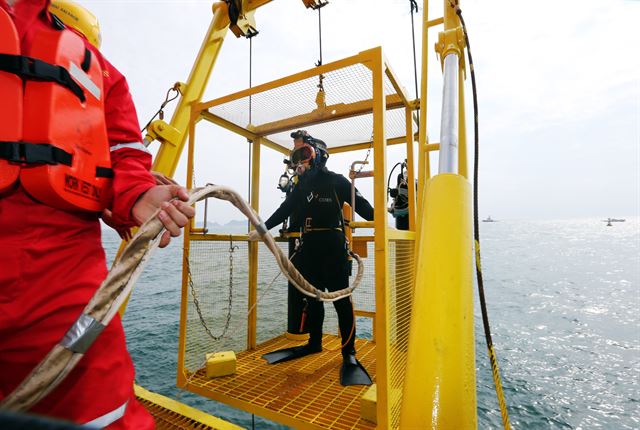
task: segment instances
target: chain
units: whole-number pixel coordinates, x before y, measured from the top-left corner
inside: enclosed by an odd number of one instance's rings
[[[359,169],[355,172],[357,174],[361,172],[364,167],[367,163],[369,157],[373,146],[373,136],[374,138],[373,130],[370,139],[371,144],[367,150],[367,151],[364,162],[360,164],[360,165]]]
[[[215,341],[221,340],[227,333],[230,323],[232,313],[233,285],[233,253],[239,246],[234,246],[230,235],[230,240],[229,257],[230,265],[228,305],[228,310],[225,323],[222,332],[219,336],[214,336],[209,328],[203,315],[199,300],[194,286],[188,258],[185,259],[185,263],[187,267],[188,279],[190,290],[196,310],[202,326],[208,335]]]
[[[198,314],[203,325],[208,334],[215,340],[219,340],[225,334],[223,333],[219,338],[215,338],[207,327],[200,311],[199,305],[191,279],[188,258],[186,261],[189,278],[189,283],[196,307],[198,311]],[[283,272],[278,271],[278,272],[252,306],[247,310],[247,317],[249,316],[255,307],[259,304],[275,282]],[[192,379],[197,375],[198,371],[194,371],[187,379],[185,383],[182,387],[183,388],[187,387]],[[231,242],[230,251],[230,262],[233,262],[232,252],[239,247],[237,246],[233,246]],[[227,330],[230,320],[230,312],[227,317],[227,321],[225,325],[225,331]],[[298,251],[296,250],[289,258],[290,262],[295,257]],[[206,363],[206,358],[199,366],[200,369],[204,367]],[[177,399],[179,400],[183,391],[179,391]],[[230,296],[229,302],[231,305],[231,294]],[[232,309],[230,305],[228,309]]]
[[[230,321],[232,305],[233,276],[233,268],[234,270],[233,261],[233,255],[235,250],[240,248],[238,246],[234,246],[232,237],[233,236],[229,235],[230,240],[229,257],[229,287],[228,306],[229,312],[227,316],[223,333],[225,333],[228,329]]]

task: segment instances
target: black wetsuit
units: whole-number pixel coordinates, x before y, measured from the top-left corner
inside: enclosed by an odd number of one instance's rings
[[[287,313],[288,317],[287,322],[287,333],[298,334],[308,333],[308,324],[305,318],[303,318],[303,314],[306,310],[307,303],[306,296],[299,291],[291,282],[288,282]],[[300,210],[295,210],[290,214],[287,231],[289,233],[300,233],[302,226],[300,219]],[[301,238],[293,237],[288,239],[288,256],[296,266],[295,253]],[[289,196],[294,190],[297,183],[292,180],[286,192],[286,196]]]
[[[348,287],[350,271],[342,218],[342,206],[345,201],[350,203],[351,193],[351,184],[344,176],[322,169],[315,169],[302,175],[298,184],[281,205],[265,223],[268,230],[279,224],[295,211],[303,227],[302,246],[294,258],[295,265],[302,274],[312,285],[321,290],[336,291]],[[355,325],[352,302],[349,297],[333,302],[338,316],[343,345],[343,353],[354,353]],[[323,302],[308,298],[308,324],[310,336],[309,342],[310,346],[320,346],[322,341],[322,329],[324,317]],[[373,220],[374,211],[370,204],[360,193],[356,191],[356,212],[367,220]]]

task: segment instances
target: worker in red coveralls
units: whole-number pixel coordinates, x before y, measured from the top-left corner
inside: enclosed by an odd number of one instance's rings
[[[101,241],[100,215],[106,216],[110,224],[122,232],[145,221],[160,207],[159,218],[167,229],[161,240],[161,246],[167,246],[171,236],[176,237],[194,214],[185,189],[177,185],[157,185],[150,172],[151,156],[142,143],[136,112],[125,79],[80,32],[68,28],[48,11],[50,0],[0,0],[0,176],[0,401],[11,393],[78,320],[84,308],[107,274],[106,258]],[[126,345],[120,318],[116,316],[102,332],[76,367],[61,384],[28,412],[99,428],[122,429],[149,429],[154,427],[153,417],[136,401],[133,391],[134,370]]]

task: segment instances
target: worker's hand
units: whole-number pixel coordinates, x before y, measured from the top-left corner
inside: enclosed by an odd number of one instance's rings
[[[113,215],[112,211],[108,209],[103,209],[101,216],[102,220],[109,226],[115,230],[116,230],[120,237],[124,240],[130,240],[132,236],[130,228],[117,226],[113,219]]]
[[[248,241],[256,241],[261,240],[260,234],[255,230],[253,230],[249,232],[248,237]]]
[[[147,221],[155,212],[157,209],[161,209],[158,214],[158,218],[162,223],[167,231],[162,235],[159,246],[162,248],[168,245],[171,237],[177,237],[181,234],[181,230],[195,214],[195,209],[186,203],[189,198],[186,188],[177,185],[157,185],[147,191],[137,200],[132,209],[132,216],[136,223],[140,225]]]
[[[159,172],[153,171],[152,171],[150,172],[156,181],[157,186],[158,185],[179,185],[176,181],[169,177]]]

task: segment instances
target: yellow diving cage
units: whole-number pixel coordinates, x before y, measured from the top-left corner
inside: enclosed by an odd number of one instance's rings
[[[303,128],[327,141],[329,154],[371,149],[374,169],[363,176],[373,176],[375,222],[349,222],[351,229],[366,229],[367,235],[353,235],[353,248],[365,257],[365,278],[353,295],[360,336],[356,340],[358,358],[371,374],[375,386],[341,386],[339,382],[340,344],[335,318],[325,320],[324,351],[285,363],[270,366],[260,355],[278,348],[295,345],[302,340],[273,327],[273,315],[286,315],[286,293],[272,283],[286,284],[284,276],[274,281],[279,268],[262,243],[247,242],[246,234],[213,234],[192,223],[185,231],[184,256],[177,386],[200,395],[296,428],[323,429],[398,428],[406,364],[416,258],[416,188],[409,185],[409,231],[400,231],[388,225],[387,200],[387,146],[405,144],[408,184],[415,184],[414,149],[417,101],[409,98],[386,61],[381,48],[373,48],[353,56],[209,101],[193,104],[189,123],[188,184],[193,183],[194,158],[198,155],[196,124],[204,120],[244,137],[251,142],[251,206],[259,211],[260,156],[263,147],[289,155],[290,131]],[[207,354],[231,351],[236,355],[219,355],[222,376],[207,375]],[[278,238],[284,248],[287,239]]]

